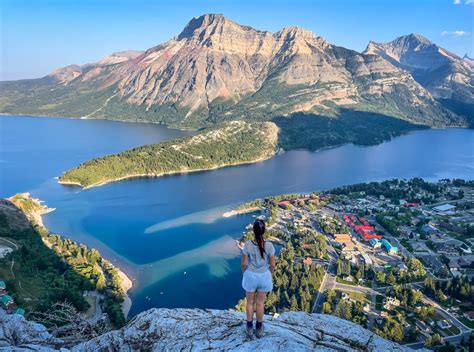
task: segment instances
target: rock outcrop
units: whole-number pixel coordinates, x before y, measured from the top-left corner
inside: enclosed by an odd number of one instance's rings
[[[191,309],[151,309],[140,314],[134,318],[122,329],[110,332],[70,348],[71,352],[120,351],[188,351],[211,350],[240,351],[399,351],[411,350],[384,339],[355,324],[332,316],[297,312],[284,313],[276,319],[266,316],[266,332],[263,338],[250,340],[246,338],[243,322],[245,318],[243,313],[227,311]],[[60,343],[48,334],[45,329],[18,316],[5,320],[4,316],[0,316],[3,329],[2,343],[9,342],[11,350],[19,351],[42,350],[53,350],[60,347]],[[62,351],[68,351],[63,347]]]
[[[53,337],[43,325],[28,321],[22,316],[15,314],[8,314],[2,309],[0,309],[0,351],[7,351],[11,350],[16,351],[36,351],[43,351],[56,350],[56,348],[62,344],[62,341]]]

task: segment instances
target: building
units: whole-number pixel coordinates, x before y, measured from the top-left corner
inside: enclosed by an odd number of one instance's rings
[[[382,246],[390,253],[394,254],[398,253],[398,248],[392,245],[388,240],[384,239],[382,239],[381,242]]]
[[[457,207],[451,204],[447,203],[448,204],[444,204],[434,207],[433,210],[437,212],[445,212],[450,211],[456,208]]]
[[[381,244],[380,240],[376,239],[377,238],[373,238],[369,240],[370,246],[371,244],[372,248],[377,249],[377,248],[381,248]]]
[[[421,229],[422,232],[428,235],[433,235],[439,232],[439,230],[431,224],[424,224]]]
[[[426,334],[428,334],[432,332],[430,326],[423,322],[417,319],[415,325],[416,323],[416,325],[422,334],[426,336]]]
[[[351,240],[351,236],[348,234],[334,234],[335,241],[340,242],[338,243],[343,243],[345,241],[349,241]]]
[[[458,251],[463,249],[465,246],[464,242],[461,241],[453,238],[447,238],[449,239],[439,240],[433,241],[433,244],[437,252],[449,254],[458,254]]]
[[[373,265],[372,259],[370,258],[368,254],[365,253],[361,253],[361,255],[366,266],[369,266]]]
[[[400,306],[400,302],[397,298],[393,297],[386,297],[383,302],[383,308],[389,311],[399,306]]]
[[[451,271],[457,271],[461,268],[460,267],[458,260],[460,258],[453,258],[449,261],[448,265]]]
[[[442,329],[447,329],[451,327],[453,325],[446,320],[439,320],[437,323],[438,326]]]
[[[278,203],[278,206],[283,209],[288,209],[291,205],[289,201],[282,201]]]
[[[469,311],[465,313],[464,312],[464,317],[470,321],[474,321],[474,311]]]
[[[383,237],[382,236],[375,233],[375,228],[372,226],[361,225],[357,225],[353,227],[361,237],[363,240],[368,241],[373,238],[377,239],[381,239]]]
[[[310,266],[311,264],[312,266],[312,258],[308,257],[307,258],[303,260],[304,265]]]

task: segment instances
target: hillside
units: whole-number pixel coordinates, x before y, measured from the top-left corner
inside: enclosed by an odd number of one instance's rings
[[[95,186],[109,182],[127,178],[146,176],[153,177],[165,175],[213,169],[225,166],[255,162],[266,159],[274,155],[277,151],[278,129],[276,125],[270,122],[258,123],[248,123],[241,121],[233,121],[203,131],[195,136],[136,148],[121,153],[99,158],[86,162],[75,168],[68,171],[60,177],[60,182],[64,184],[75,184],[86,187]]]
[[[297,312],[287,312],[274,319],[269,316],[266,317],[266,334],[262,339],[246,340],[244,329],[244,314],[228,311],[188,309],[153,309],[140,313],[122,329],[113,331],[72,346],[66,346],[63,340],[51,336],[42,325],[27,321],[23,317],[16,315],[6,315],[0,308],[0,347],[14,348],[15,351],[29,351],[33,350],[86,352],[91,351],[188,351],[192,350],[259,351],[392,351],[407,351],[412,350],[386,340],[355,324],[332,316]]]
[[[449,109],[474,121],[474,70],[468,58],[462,58],[437,45],[417,33],[399,37],[388,43],[380,43],[370,42],[364,53],[383,57],[394,65],[410,72],[416,81],[426,88],[429,92]]]
[[[12,296],[16,306],[25,310],[27,317],[34,317],[41,313],[50,314],[54,303],[67,301],[80,313],[85,313],[90,307],[91,301],[83,297],[85,291],[94,292],[91,296],[97,296],[97,300],[101,298],[100,306],[108,315],[111,326],[120,327],[126,322],[122,310],[122,303],[124,299],[124,292],[122,288],[122,280],[117,269],[108,261],[103,258],[97,250],[92,249],[56,234],[50,233],[42,224],[40,215],[52,210],[44,206],[37,200],[25,193],[16,195],[8,199],[0,199],[0,244],[12,247],[13,251],[5,257],[0,259],[0,278],[6,282],[8,294]],[[63,325],[56,321],[57,325]]]
[[[0,113],[83,117],[156,122],[178,127],[199,128],[230,120],[270,120],[279,116],[289,116],[303,112],[325,120],[339,115],[341,109],[376,112],[382,115],[400,118],[412,123],[433,126],[465,126],[465,121],[444,109],[423,86],[414,80],[411,74],[381,55],[367,55],[334,45],[310,31],[293,25],[274,33],[258,30],[235,23],[222,15],[208,14],[192,19],[181,33],[163,44],[150,48],[143,53],[137,52],[118,53],[96,63],[80,66],[74,65],[59,69],[41,79],[4,82],[0,84]]]

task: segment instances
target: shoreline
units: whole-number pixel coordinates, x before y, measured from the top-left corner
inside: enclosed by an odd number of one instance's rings
[[[151,174],[140,174],[128,175],[113,179],[105,181],[97,182],[87,186],[82,185],[79,181],[63,181],[58,177],[58,183],[63,185],[70,186],[79,186],[84,190],[96,187],[99,187],[107,184],[116,182],[128,179],[145,178],[157,178],[165,176],[169,176],[184,175],[184,174],[201,172],[211,171],[223,168],[235,166],[247,165],[256,163],[264,161],[270,159],[277,154],[276,150],[274,153],[268,156],[257,159],[253,161],[247,161],[215,166],[216,167],[208,168],[196,169],[184,171],[172,171],[159,174],[149,173]]]
[[[56,210],[56,208],[50,208],[43,204],[42,205],[43,201],[39,199],[31,197],[29,192],[20,193],[21,196],[31,200],[37,205],[38,205],[39,209],[33,209],[29,214],[34,222],[39,226],[45,229],[49,232],[51,231],[44,226],[42,216],[48,213],[52,212]],[[133,283],[131,279],[117,266],[113,265],[117,270],[118,275],[121,279],[121,283],[120,286],[124,294],[124,300],[121,305],[122,309],[125,319],[128,319],[128,314],[130,310],[132,305],[132,301],[127,292],[133,287]],[[51,243],[45,240],[42,241],[51,249]],[[14,196],[6,198],[11,201]],[[101,256],[101,259],[107,260]],[[63,236],[64,238],[68,237]]]
[[[116,268],[120,277],[122,281],[121,284],[121,288],[124,293],[124,301],[122,304],[122,311],[126,320],[128,319],[128,315],[132,305],[132,301],[129,295],[128,296],[128,291],[133,287],[133,283],[131,279],[118,267],[116,265]]]

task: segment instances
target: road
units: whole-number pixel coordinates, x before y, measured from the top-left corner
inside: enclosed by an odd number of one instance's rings
[[[322,281],[317,294],[315,300],[312,310],[313,313],[317,313],[321,312],[325,297],[324,293],[329,289],[333,288],[335,283],[335,278],[336,262],[339,256],[330,242],[327,236],[319,225],[314,219],[314,216],[308,212],[305,212],[305,215],[310,221],[312,228],[319,233],[324,235],[327,239],[327,252],[330,257],[329,263],[328,263],[325,275]]]

